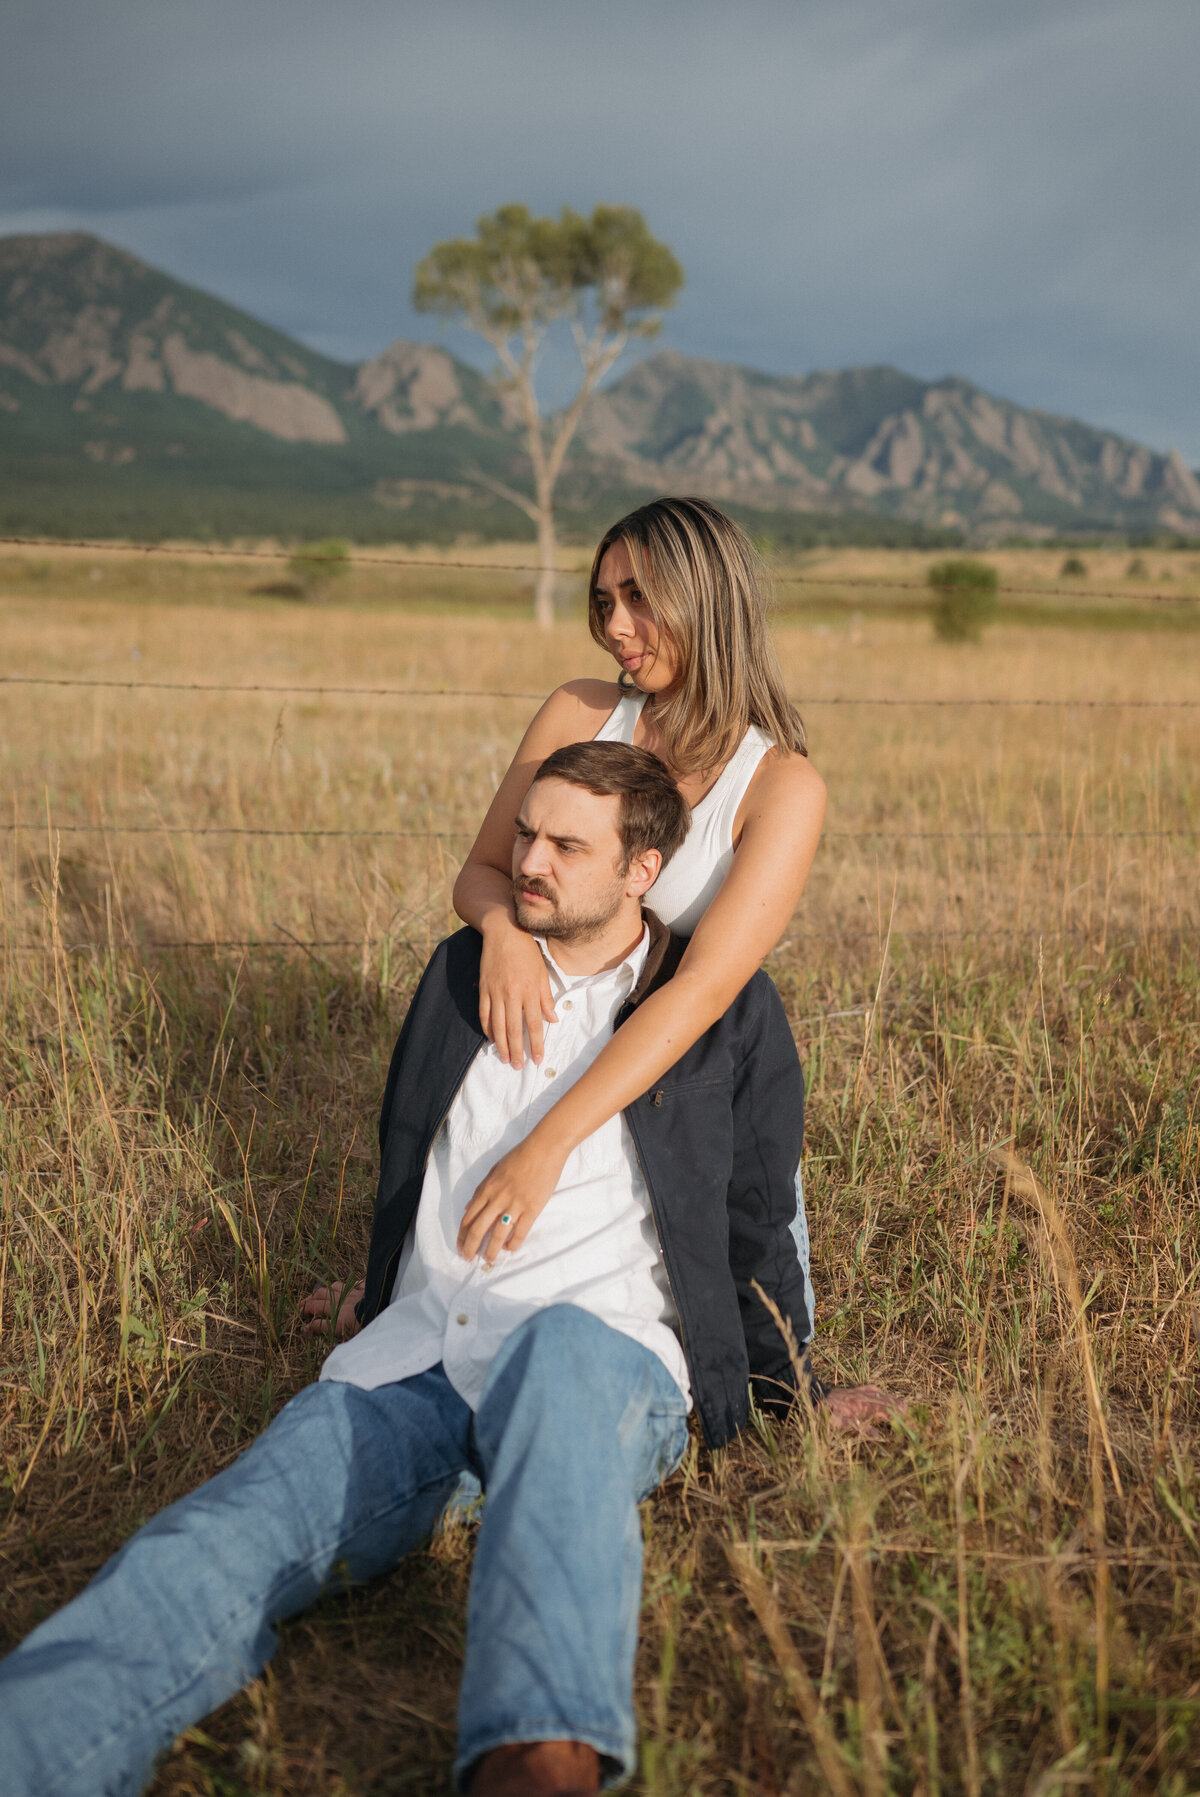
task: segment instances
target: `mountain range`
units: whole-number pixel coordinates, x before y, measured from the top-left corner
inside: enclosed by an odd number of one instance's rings
[[[0,238],[0,525],[10,533],[199,534],[343,532],[368,539],[451,534],[526,535],[528,524],[487,482],[523,485],[528,475],[519,422],[504,391],[437,344],[399,342],[358,366],[330,360],[270,326],[90,235],[73,233]],[[562,484],[564,523],[585,529],[654,490],[702,491],[784,538],[832,525],[892,540],[1158,530],[1200,534],[1200,480],[1175,452],[1161,454],[1108,431],[998,399],[958,376],[927,383],[885,366],[782,377],[664,350],[636,363],[591,400]]]

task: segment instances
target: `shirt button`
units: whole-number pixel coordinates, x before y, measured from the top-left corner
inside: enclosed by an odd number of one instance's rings
[[[563,1001],[562,1009],[569,1011],[573,1009],[573,1001],[567,999]]]
[[[547,1068],[545,1071],[545,1075],[547,1079],[553,1079],[556,1075],[556,1069],[552,1068]]]
[[[469,1321],[469,1317],[467,1313],[459,1313],[456,1318],[456,1322],[460,1325],[467,1325]]]

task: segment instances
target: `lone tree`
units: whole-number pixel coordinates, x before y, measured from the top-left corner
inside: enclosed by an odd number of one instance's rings
[[[483,337],[496,352],[505,383],[514,391],[523,420],[533,479],[533,498],[488,477],[479,477],[532,518],[537,530],[539,560],[534,614],[543,627],[552,623],[555,554],[554,491],[571,441],[590,395],[633,337],[651,338],[683,283],[683,271],[670,249],[653,237],[637,209],[598,205],[587,219],[564,207],[559,218],[534,218],[524,205],[508,205],[478,221],[475,238],[450,240],[435,246],[416,268],[413,297],[415,308],[461,321]],[[568,323],[580,358],[580,384],[565,408],[549,418],[542,417],[534,379],[547,332],[559,321]]]

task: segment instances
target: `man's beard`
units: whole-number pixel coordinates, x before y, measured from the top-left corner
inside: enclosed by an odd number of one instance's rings
[[[554,890],[544,881],[536,877],[525,877],[512,881],[517,926],[527,933],[567,943],[584,942],[600,934],[620,909],[624,896],[624,881],[620,880],[588,910],[570,910],[556,903]],[[522,906],[521,891],[532,892],[550,901],[549,909]]]

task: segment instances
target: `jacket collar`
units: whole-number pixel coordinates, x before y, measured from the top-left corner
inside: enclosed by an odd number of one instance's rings
[[[643,916],[649,930],[649,941],[646,958],[641,974],[622,1009],[632,1009],[654,989],[673,976],[687,943],[669,931],[652,910],[643,906]]]

